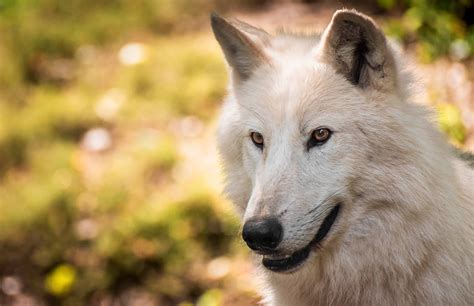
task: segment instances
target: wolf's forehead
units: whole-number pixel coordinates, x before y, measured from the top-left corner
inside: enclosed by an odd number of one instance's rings
[[[246,94],[242,102],[246,107],[259,114],[265,114],[274,119],[278,119],[280,122],[286,119],[294,121],[304,121],[315,117],[319,114],[337,112],[341,110],[341,102],[346,101],[350,99],[354,100],[355,91],[352,85],[336,74],[334,70],[327,65],[315,63],[301,62],[296,61],[286,64],[282,63],[268,71],[262,71],[260,75],[256,74],[254,82],[249,82],[248,86],[245,90]]]
[[[275,54],[279,55],[283,55],[287,54],[291,56],[298,57],[307,55],[312,53],[318,46],[320,42],[320,34],[309,35],[303,34],[285,33],[281,33],[273,38],[271,44],[271,50],[275,52]]]

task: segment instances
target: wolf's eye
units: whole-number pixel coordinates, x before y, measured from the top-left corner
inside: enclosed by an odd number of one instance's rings
[[[261,149],[263,149],[264,144],[264,140],[263,135],[257,132],[251,132],[250,135],[250,137],[255,146],[256,146]]]
[[[330,129],[324,128],[318,128],[312,132],[311,136],[308,142],[308,149],[310,149],[315,146],[318,146],[323,144],[330,138],[332,133]]]

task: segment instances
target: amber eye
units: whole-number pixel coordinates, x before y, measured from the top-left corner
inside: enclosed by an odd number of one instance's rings
[[[257,132],[251,132],[250,137],[255,146],[259,147],[258,148],[262,149],[264,144],[264,140],[263,135]]]
[[[329,129],[325,128],[318,128],[312,132],[311,136],[308,142],[308,149],[312,148],[312,147],[321,145],[325,143],[330,137],[332,133]]]

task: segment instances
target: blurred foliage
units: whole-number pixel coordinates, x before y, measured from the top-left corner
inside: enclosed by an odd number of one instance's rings
[[[72,77],[62,70],[72,69],[75,64],[65,61],[56,61],[52,59],[61,59],[74,57],[78,47],[83,44],[102,44],[111,40],[124,39],[135,33],[147,30],[156,35],[194,26],[192,20],[204,16],[214,5],[213,1],[195,0],[191,2],[183,0],[123,0],[109,1],[103,0],[95,1],[73,0],[66,1],[48,0],[1,0],[0,5],[0,28],[3,34],[1,40],[1,59],[9,59],[1,62],[4,72],[1,77],[0,82],[5,87],[13,85],[17,86],[25,82],[38,82],[47,81],[60,82]]]
[[[447,0],[436,0],[432,1],[424,0],[404,0],[400,1],[390,0],[377,0],[378,4],[383,8],[389,10],[399,10],[403,11],[401,18],[393,19],[387,23],[386,29],[389,35],[393,36],[406,43],[417,41],[416,47],[421,60],[427,62],[432,61],[438,57],[444,55],[449,55],[456,60],[462,60],[471,57],[474,53],[474,2],[470,0],[459,0],[455,1]]]
[[[12,305],[21,293],[49,305],[133,305],[132,300],[140,301],[138,305],[190,305],[209,306],[225,304],[230,291],[234,290],[233,303],[248,304],[255,299],[251,292],[238,288],[224,271],[230,267],[226,257],[239,258],[241,245],[237,242],[238,222],[227,212],[225,203],[218,195],[205,160],[209,152],[195,152],[196,138],[206,139],[206,126],[211,124],[226,87],[226,74],[222,57],[212,37],[202,29],[210,9],[225,9],[231,5],[253,7],[273,1],[246,0],[233,3],[222,0],[119,0],[115,1],[55,0],[0,0],[0,141],[0,305]],[[469,2],[461,2],[452,6],[430,5],[423,1],[404,2],[380,1],[385,8],[405,7],[406,11],[398,24],[400,38],[409,41],[414,34],[423,48],[435,48],[432,57],[448,53],[447,46],[459,40],[466,41],[472,46],[472,32],[465,20],[456,18],[458,9],[468,8]],[[452,105],[439,105],[442,129],[460,144],[466,139],[466,132],[457,109]],[[217,259],[225,268],[217,269],[219,277],[208,276],[209,263]],[[199,142],[200,148],[213,145]]]
[[[195,272],[213,258],[235,253],[235,239],[238,228],[236,220],[223,210],[222,200],[195,175],[178,184],[172,172],[184,167],[176,136],[180,136],[179,123],[188,117],[199,126],[214,116],[217,103],[224,93],[226,73],[219,52],[211,43],[211,38],[202,34],[185,34],[201,17],[207,19],[207,13],[215,3],[206,1],[139,0],[99,1],[13,0],[0,2],[0,63],[2,70],[0,85],[0,288],[2,277],[15,276],[26,293],[49,305],[101,305],[106,299],[136,300],[148,296],[148,304],[174,305],[179,302],[194,301],[206,306],[217,298],[219,283]],[[6,295],[0,293],[0,305],[12,303],[16,297]]]

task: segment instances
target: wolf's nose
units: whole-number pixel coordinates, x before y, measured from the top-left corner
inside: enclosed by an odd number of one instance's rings
[[[244,240],[250,248],[256,251],[270,251],[276,248],[282,239],[283,233],[283,229],[280,223],[277,218],[273,217],[267,217],[265,218],[259,218],[249,219],[244,225],[243,229],[242,236]]]

